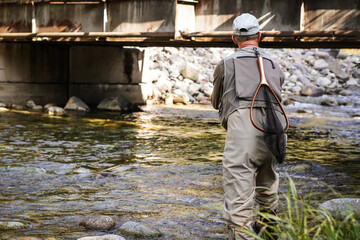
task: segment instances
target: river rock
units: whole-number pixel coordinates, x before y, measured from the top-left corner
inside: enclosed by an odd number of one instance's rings
[[[187,93],[181,91],[180,89],[178,89],[174,90],[174,92],[173,103],[177,103],[188,104],[190,103],[190,99]]]
[[[110,98],[107,98],[103,100],[98,104],[97,108],[103,110],[117,111],[124,112],[141,112],[142,110],[135,104],[131,102],[124,97],[120,96],[116,97]]]
[[[360,68],[354,68],[353,70],[352,68],[351,75],[354,79],[355,78],[360,78]]]
[[[165,100],[165,104],[168,105],[172,105],[174,102],[174,96],[171,94],[167,94]]]
[[[10,222],[0,221],[0,229],[1,231],[14,230],[23,229],[28,227],[24,224],[20,222],[16,222],[8,221]]]
[[[179,50],[177,48],[173,47],[165,47],[162,49],[166,52],[170,53],[172,55],[178,54],[179,52]]]
[[[63,108],[66,110],[71,110],[80,111],[89,112],[90,110],[90,109],[86,103],[85,103],[79,98],[75,96],[72,96],[68,101],[65,107]]]
[[[26,101],[25,105],[26,107],[31,109],[36,106],[35,102],[33,100],[30,100]]]
[[[198,95],[200,93],[201,85],[197,83],[193,83],[189,85],[187,89],[188,91],[191,95]]]
[[[168,69],[169,73],[169,77],[176,78],[181,74],[179,67],[175,65],[171,65]]]
[[[326,59],[328,59],[330,55],[329,54],[328,52],[322,51],[316,51],[314,55],[319,58]]]
[[[330,79],[325,77],[317,77],[315,81],[317,85],[321,87],[325,87],[330,85],[332,83]]]
[[[110,216],[105,216],[99,215],[101,216],[94,216],[88,217],[80,221],[79,225],[85,227],[86,229],[99,230],[108,230],[114,227],[116,223],[115,219],[114,221]]]
[[[172,86],[171,87],[171,82],[167,80],[169,79],[167,78],[161,78],[156,82],[155,86],[160,92],[164,93],[170,91]]]
[[[299,109],[295,112],[299,113],[310,114],[314,113],[310,110],[304,109]]]
[[[128,235],[132,235],[138,237],[159,237],[163,234],[158,230],[154,230],[142,225],[141,224],[137,222],[130,221],[125,223],[119,228],[119,231],[123,233]]]
[[[333,97],[327,96],[323,96],[323,98],[321,100],[321,105],[328,106],[338,106],[337,100]]]
[[[55,103],[49,103],[45,105],[43,106],[45,107],[43,107],[46,112],[47,112],[50,107],[57,106]]]
[[[312,85],[309,85],[305,86],[301,89],[300,94],[304,96],[311,96],[315,97],[318,96],[322,96],[325,92],[324,88],[318,87],[316,87]]]
[[[302,74],[303,75],[308,75],[309,73],[309,72],[304,64],[299,63],[295,63],[291,66],[294,68],[299,70]]]
[[[108,235],[96,236],[91,236],[79,238],[76,240],[124,240],[126,239],[118,235],[110,234],[106,234]]]
[[[329,60],[329,67],[330,71],[334,73],[336,77],[340,79],[345,81],[349,79],[350,76],[344,72],[341,68],[340,64],[335,60]]]
[[[298,51],[300,50],[290,50],[288,54],[289,54],[290,57],[294,59],[295,62],[300,63],[302,62],[302,56],[301,52]]]
[[[311,166],[307,164],[296,164],[298,165],[291,166],[287,169],[290,171],[303,172],[309,171],[311,168]]]
[[[352,92],[348,90],[344,89],[342,89],[339,93],[339,95],[345,96],[349,96],[352,95]]]
[[[23,110],[24,108],[24,106],[19,104],[11,104],[11,108],[17,110]]]
[[[298,79],[296,79],[304,85],[311,85],[311,83],[309,79],[307,77],[303,76],[298,76]]]
[[[316,59],[313,66],[316,70],[320,70],[325,69],[329,67],[329,65],[325,60],[321,59],[317,59],[317,61]]]
[[[359,85],[359,79],[356,79],[352,78],[350,79],[346,82],[347,87],[348,86],[353,86],[358,87]]]
[[[294,99],[290,98],[285,99],[283,101],[283,105],[293,105],[295,103]]]
[[[349,54],[340,50],[337,56],[335,56],[339,59],[343,59],[343,60],[347,58],[349,55]]]
[[[199,73],[196,66],[192,64],[188,63],[187,63],[183,69],[181,70],[181,74],[186,78],[188,78],[195,81],[198,81],[199,77]]]
[[[341,214],[342,215],[346,215],[348,211],[349,212],[353,212],[353,210],[360,211],[360,198],[339,198],[337,199],[333,199],[320,204],[319,209],[323,209],[327,210],[331,212],[337,212]]]
[[[64,115],[65,113],[64,109],[60,107],[56,106],[52,106],[48,108],[47,111],[49,115]]]

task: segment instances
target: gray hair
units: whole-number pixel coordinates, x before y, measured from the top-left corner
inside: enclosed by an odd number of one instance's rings
[[[239,35],[234,35],[235,41],[237,42],[241,42],[250,40],[254,40],[258,39],[259,33],[258,33],[251,35],[247,36]]]

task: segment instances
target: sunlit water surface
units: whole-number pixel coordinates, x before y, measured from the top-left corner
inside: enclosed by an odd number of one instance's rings
[[[221,163],[226,131],[218,124],[217,113],[207,106],[174,107],[149,106],[144,108],[145,112],[123,115],[116,113],[103,113],[73,114],[63,117],[52,117],[41,114],[25,114],[12,112],[0,113],[0,221],[17,221],[30,225],[26,229],[0,232],[2,239],[18,236],[55,237],[70,239],[107,233],[120,234],[117,227],[126,222],[132,220],[162,231],[163,237],[153,239],[220,239],[226,237],[225,223],[221,217],[222,185],[222,174]],[[281,178],[280,192],[284,194],[286,187],[286,178],[289,174],[295,181],[300,194],[307,195],[311,192],[314,200],[320,202],[338,196],[330,189],[334,189],[343,196],[360,197],[360,189],[359,130],[360,120],[350,116],[356,108],[314,109],[315,114],[296,114],[297,107],[289,107],[290,127],[286,162],[278,167]],[[86,230],[78,225],[83,217],[97,214],[112,216],[117,222],[116,228],[106,232]],[[307,163],[306,171],[297,171],[292,167]],[[123,235],[127,240],[135,237]],[[306,101],[301,107],[306,107]]]

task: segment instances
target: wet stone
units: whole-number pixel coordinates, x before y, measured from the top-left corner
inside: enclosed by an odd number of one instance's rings
[[[313,112],[311,110],[303,109],[299,109],[298,108],[297,113],[301,113],[310,114]]]
[[[52,106],[47,109],[49,110],[47,110],[49,115],[64,115],[65,113],[64,109],[60,107],[54,106]]]
[[[119,231],[123,233],[128,235],[132,235],[138,237],[158,237],[162,235],[160,231],[151,229],[136,222],[131,221],[124,223],[119,229]]]
[[[346,212],[351,212],[355,210],[358,211],[360,211],[360,198],[339,198],[337,199],[333,199],[320,204],[319,209],[323,209],[327,210],[331,212],[338,212],[343,215],[344,214],[348,213]]]
[[[0,230],[4,230],[2,231],[9,230],[14,230],[27,228],[28,227],[24,224],[20,222],[13,222],[9,221],[11,222],[0,221]]]
[[[294,99],[288,98],[283,101],[283,105],[290,105],[294,104],[295,100],[294,102]]]
[[[289,171],[304,172],[309,171],[311,168],[311,166],[307,164],[297,164],[299,165],[290,166],[288,169]]]
[[[96,236],[91,236],[79,238],[76,240],[124,240],[126,239],[118,235],[110,234],[106,234],[108,235]]]
[[[322,96],[325,92],[326,91],[322,88],[313,86],[314,85],[309,85],[304,87],[303,87],[300,92],[301,95],[306,96]]]
[[[111,217],[107,216],[91,216],[80,221],[79,225],[85,227],[86,229],[99,230],[108,230],[114,227],[116,223]]]
[[[338,104],[336,99],[332,97],[326,96],[324,97],[323,97],[321,101],[321,105],[328,106],[337,106]]]
[[[66,110],[82,111],[86,111],[86,112],[90,111],[90,109],[87,104],[86,104],[79,98],[75,96],[72,96],[68,101],[65,107],[63,108]]]
[[[117,111],[124,112],[141,112],[142,110],[135,104],[130,101],[124,97],[120,96],[116,97],[110,98],[107,98],[103,100],[98,104],[97,108],[103,110]]]

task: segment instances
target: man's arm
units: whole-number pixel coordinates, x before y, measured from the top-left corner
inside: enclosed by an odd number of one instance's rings
[[[214,87],[213,92],[211,96],[211,102],[213,106],[215,109],[219,109],[219,104],[221,100],[223,92],[224,71],[224,62],[225,61],[221,60],[216,67],[213,75],[214,79],[213,83]]]

